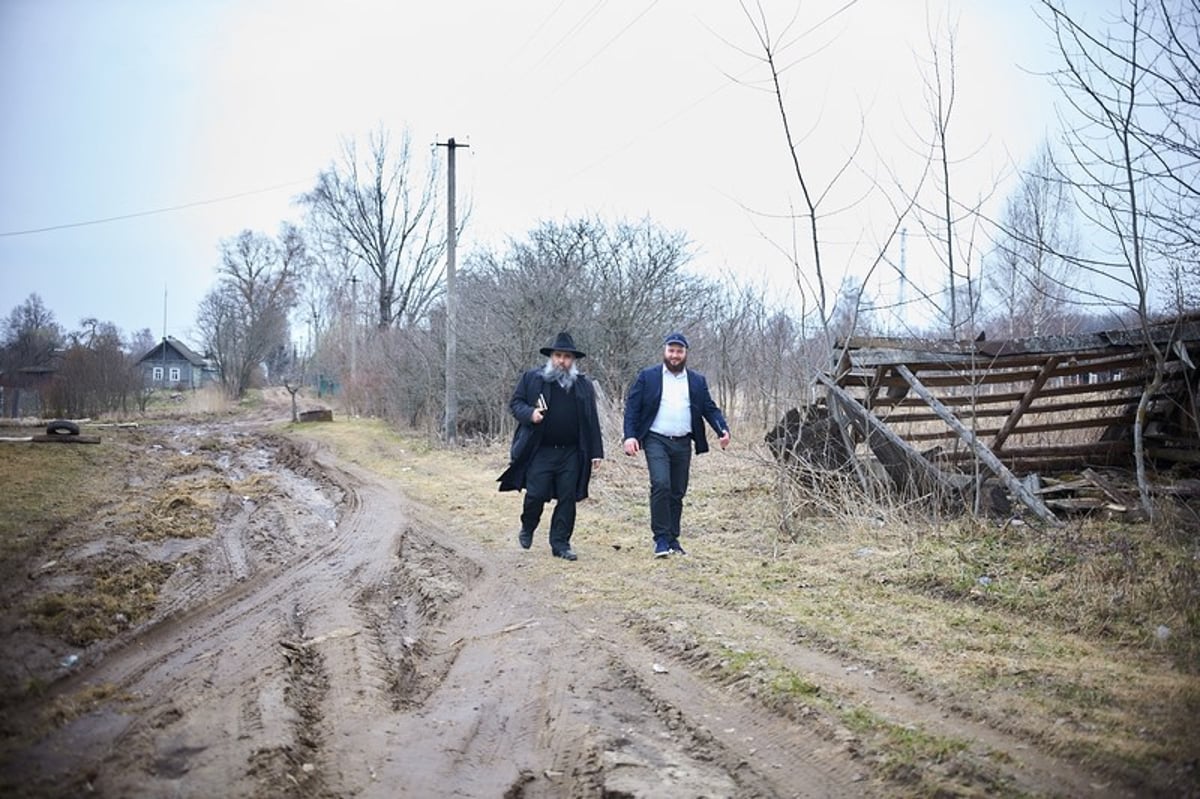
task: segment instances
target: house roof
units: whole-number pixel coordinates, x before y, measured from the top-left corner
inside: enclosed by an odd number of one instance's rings
[[[201,356],[197,354],[177,339],[168,336],[138,360],[139,364],[156,359],[160,359],[165,355],[164,351],[167,347],[175,351],[181,359],[185,360],[197,367],[202,367],[206,365],[206,360]]]

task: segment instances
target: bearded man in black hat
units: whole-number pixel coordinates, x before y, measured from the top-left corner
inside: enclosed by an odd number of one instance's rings
[[[548,359],[545,365],[525,372],[517,382],[509,406],[518,423],[510,450],[510,465],[498,479],[500,491],[525,490],[518,543],[529,550],[546,502],[556,500],[549,532],[549,545],[554,556],[573,561],[578,557],[571,547],[577,502],[587,498],[592,471],[604,456],[594,387],[589,379],[578,371],[577,361],[587,356],[576,347],[570,334],[562,331],[551,344],[539,352]]]

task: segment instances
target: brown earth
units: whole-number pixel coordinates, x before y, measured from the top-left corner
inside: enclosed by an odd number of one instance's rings
[[[447,514],[405,498],[394,479],[337,457],[330,448],[301,432],[282,434],[263,419],[185,421],[133,432],[106,430],[105,444],[130,449],[123,493],[54,535],[63,543],[52,563],[32,556],[23,574],[3,574],[4,679],[10,684],[36,675],[46,686],[35,697],[12,701],[5,712],[0,793],[13,796],[364,797],[843,797],[912,795],[916,780],[879,772],[852,732],[825,719],[773,709],[740,684],[730,683],[685,626],[578,591],[566,569],[595,569],[599,561],[568,564],[518,549],[505,529],[490,547],[447,522]],[[951,795],[1127,796],[1114,782],[975,719],[947,699],[916,693],[833,652],[815,648],[715,601],[703,606],[704,624],[734,640],[748,640],[874,713],[988,750],[993,777],[963,776]],[[79,651],[28,627],[18,612],[24,596],[68,584],[78,571],[128,556],[175,565],[150,617]],[[128,533],[129,507],[160,505],[181,494],[210,509],[217,524],[205,535],[135,538]],[[646,557],[645,586],[664,579]]]

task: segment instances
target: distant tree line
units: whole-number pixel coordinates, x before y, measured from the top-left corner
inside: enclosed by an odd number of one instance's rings
[[[0,408],[5,413],[21,413],[16,401],[21,391],[36,400],[36,410],[45,416],[96,417],[111,413],[131,413],[144,408],[145,395],[142,375],[135,362],[155,345],[147,329],[126,340],[115,325],[92,318],[82,319],[78,330],[65,332],[36,292],[13,309],[4,320],[0,346]]]

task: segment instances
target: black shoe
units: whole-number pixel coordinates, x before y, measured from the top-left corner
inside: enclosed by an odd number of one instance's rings
[[[532,544],[533,534],[531,531],[520,530],[518,540],[520,546],[524,549],[530,549]]]
[[[684,556],[688,555],[682,547],[676,538],[669,543],[669,547],[670,553],[674,555]]]
[[[577,556],[575,552],[569,548],[555,551],[552,553],[556,557],[562,558],[569,561],[573,561],[577,560]]]

